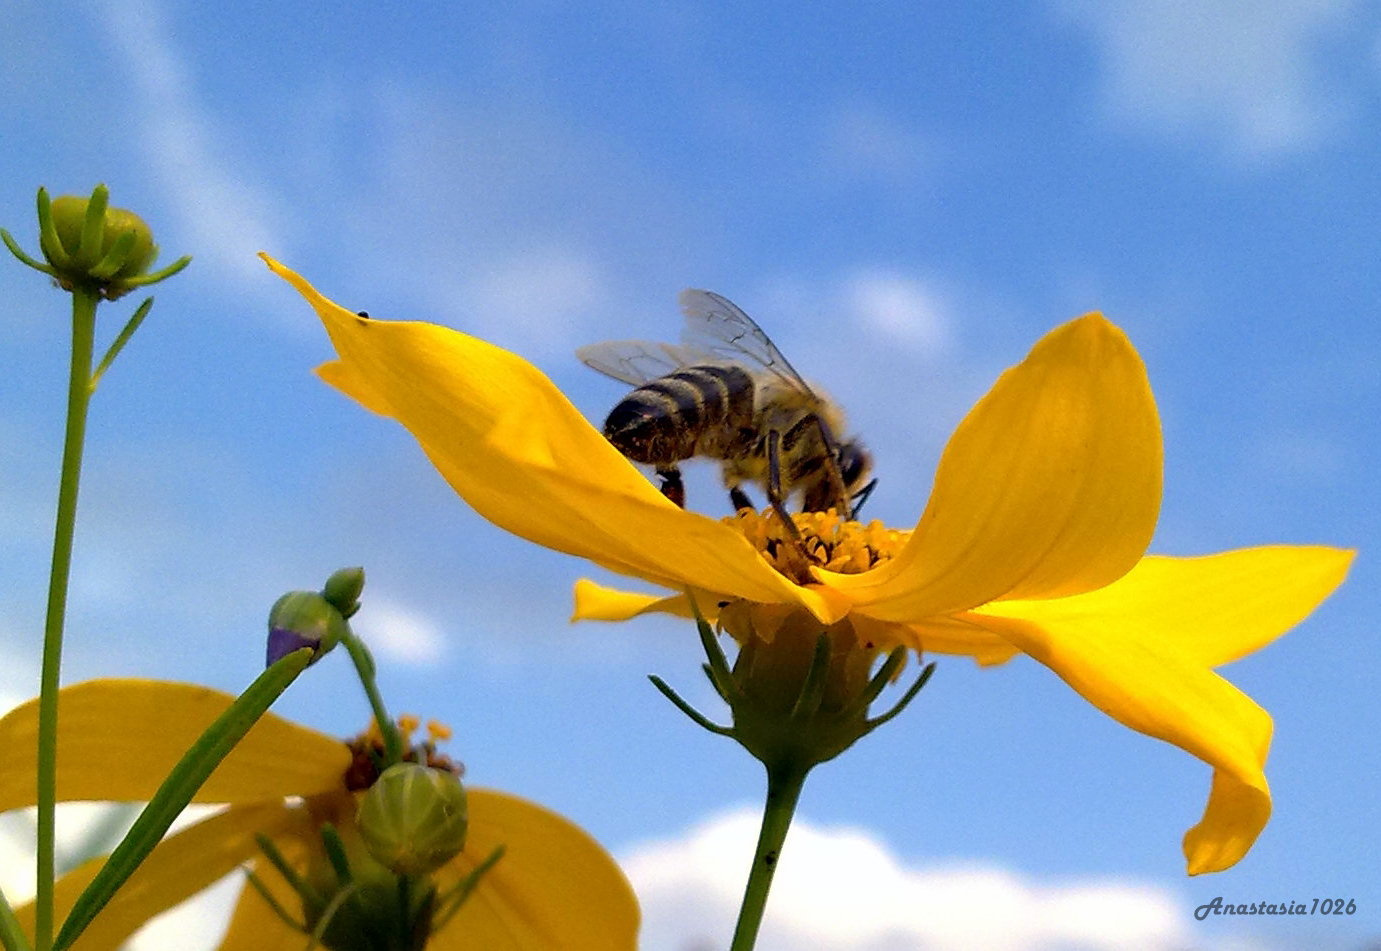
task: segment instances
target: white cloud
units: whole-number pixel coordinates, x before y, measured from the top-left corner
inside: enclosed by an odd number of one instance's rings
[[[808,947],[822,951],[947,951],[982,947],[988,951],[1023,951],[1076,946],[1082,949],[1169,949],[1189,946],[1189,912],[1178,897],[1158,886],[1119,880],[1056,883],[1036,881],[991,865],[907,866],[871,833],[860,829],[819,827],[798,819],[792,828],[779,865],[758,949],[776,951]],[[644,951],[676,951],[723,946],[732,927],[757,832],[758,814],[747,809],[716,816],[677,839],[653,842],[631,850],[621,861],[640,897],[644,912]]]
[[[142,131],[131,139],[144,143],[146,157],[170,192],[169,208],[183,215],[182,230],[201,267],[210,265],[248,286],[263,286],[263,266],[254,255],[258,250],[283,246],[274,220],[279,217],[266,193],[234,173],[231,134],[217,125],[192,97],[195,81],[168,34],[157,6],[146,3],[135,6],[112,0],[99,5],[105,29],[120,55],[136,90]],[[160,241],[165,253],[157,265],[172,263],[166,253],[183,254],[165,239]]]
[[[863,334],[869,341],[879,341],[891,351],[899,346],[927,357],[941,357],[954,345],[952,294],[938,281],[886,265],[860,265],[826,278],[789,278],[776,281],[767,289],[760,315],[754,311],[769,332],[794,361],[811,346],[829,345],[837,350],[839,335]],[[828,323],[804,334],[799,344],[792,339],[796,327],[806,327],[823,321]],[[809,376],[809,365],[796,367]]]
[[[1222,136],[1228,149],[1243,157],[1258,158],[1306,148],[1325,138],[1344,114],[1335,92],[1323,86],[1312,68],[1318,41],[1341,24],[1360,5],[1353,0],[1058,0],[1058,9],[1097,38],[1107,72],[1103,97],[1110,111],[1128,123],[1155,131]]]
[[[437,662],[446,653],[446,641],[436,623],[428,617],[387,598],[370,592],[366,606],[352,623],[376,657],[400,664],[418,666]]]
[[[550,246],[511,255],[489,265],[476,267],[469,290],[469,302],[485,325],[503,327],[513,336],[526,338],[520,341],[530,347],[539,346],[568,348],[578,342],[571,332],[600,308],[601,302],[607,300],[606,279],[597,263],[588,256],[569,248]]]
[[[932,355],[940,354],[949,349],[951,342],[949,310],[942,293],[936,288],[914,277],[886,270],[871,269],[855,272],[846,279],[841,294],[848,310],[858,320],[893,339]]]

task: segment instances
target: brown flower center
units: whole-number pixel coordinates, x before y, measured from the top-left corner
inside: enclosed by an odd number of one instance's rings
[[[376,723],[371,722],[370,727],[363,733],[345,742],[353,757],[344,777],[346,788],[352,791],[367,789],[377,780],[384,767],[386,757],[384,741]],[[421,763],[430,767],[451,772],[458,776],[463,775],[464,766],[437,750],[436,741],[449,738],[451,730],[437,721],[429,721],[427,725],[428,739],[414,744],[411,737],[421,724],[417,717],[405,714],[397,718],[406,748],[402,761]]]

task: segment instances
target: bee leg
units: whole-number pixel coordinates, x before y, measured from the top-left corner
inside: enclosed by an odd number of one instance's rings
[[[801,550],[801,536],[798,528],[786,509],[781,489],[780,443],[782,435],[776,430],[770,430],[767,435],[768,474],[767,495],[769,503],[782,522],[788,534]]]
[[[853,519],[853,507],[839,467],[839,446],[826,422],[817,415],[811,417],[817,428],[823,445],[826,451],[825,470],[835,502],[836,514],[841,519],[847,521]]]
[[[861,509],[870,496],[877,483],[877,479],[874,478],[861,489],[857,492],[853,498],[853,517],[857,518]]]
[[[736,512],[743,509],[752,509],[756,511],[756,508],[749,497],[738,485],[729,487],[730,500]]]
[[[657,468],[656,472],[661,480],[660,488],[663,494],[676,505],[681,508],[685,508],[685,489],[679,468],[672,466],[663,468]]]

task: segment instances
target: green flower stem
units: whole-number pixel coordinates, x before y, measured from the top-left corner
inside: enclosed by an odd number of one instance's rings
[[[790,825],[805,781],[811,767],[786,763],[767,767],[768,785],[761,828],[730,951],[752,951],[755,945],[773,878]]]
[[[97,296],[78,290],[73,291],[73,334],[67,414],[44,635],[40,688],[37,776],[37,808],[35,944],[38,951],[51,950],[54,921],[56,762],[61,656],[80,474],[91,385],[91,371]]]
[[[387,766],[402,762],[405,751],[400,733],[396,723],[389,716],[376,682],[376,666],[366,646],[352,631],[342,637],[342,642],[349,653],[362,683],[373,712],[374,717],[384,743]]]

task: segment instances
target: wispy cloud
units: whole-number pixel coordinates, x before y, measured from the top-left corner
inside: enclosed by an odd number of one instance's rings
[[[1259,159],[1306,149],[1324,140],[1347,114],[1336,90],[1329,89],[1317,67],[1323,59],[1320,42],[1345,30],[1349,18],[1361,5],[1354,0],[1264,0],[1250,4],[1241,0],[1204,0],[1192,4],[1175,0],[1056,0],[1059,11],[1097,40],[1105,72],[1102,96],[1108,111],[1131,126],[1180,137],[1203,136],[1242,158]]]
[[[446,650],[446,642],[438,625],[430,618],[420,612],[371,590],[367,612],[362,612],[354,624],[374,654],[397,664],[414,666],[431,664],[441,659]]]
[[[945,951],[980,948],[992,951],[1022,951],[1075,946],[1085,949],[1168,949],[1188,946],[1189,911],[1178,897],[1158,886],[1122,880],[1040,882],[996,866],[978,864],[935,866],[908,865],[865,829],[819,826],[798,820],[793,826],[776,878],[759,948],[768,951],[808,947],[825,951]],[[736,912],[759,821],[751,809],[718,815],[675,839],[648,843],[623,856],[623,864],[639,894],[644,911],[643,947],[649,951],[721,946]]]
[[[157,4],[128,5],[112,0],[96,4],[106,32],[130,77],[140,129],[131,139],[143,143],[146,158],[169,192],[171,209],[182,215],[181,229],[201,268],[210,266],[250,286],[263,285],[262,266],[254,255],[258,250],[283,246],[279,213],[266,189],[253,185],[234,169],[248,157],[235,155],[233,130],[223,127],[196,99],[194,75],[171,37]],[[166,239],[162,244],[166,250],[174,250]]]

